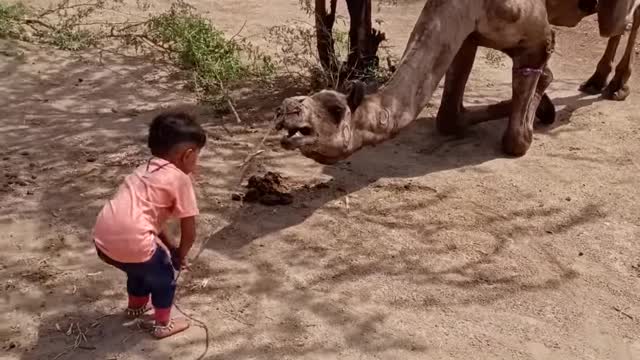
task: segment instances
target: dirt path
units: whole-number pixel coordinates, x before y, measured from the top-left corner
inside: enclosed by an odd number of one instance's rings
[[[338,166],[324,167],[280,149],[273,137],[255,170],[278,170],[293,188],[294,204],[280,208],[246,204],[234,219],[229,216],[238,205],[230,200],[238,164],[263,134],[273,107],[285,94],[249,97],[243,119],[252,127],[231,125],[232,138],[221,129],[221,121],[197,106],[212,137],[197,181],[202,215],[198,231],[209,243],[192,271],[180,279],[179,305],[208,325],[210,344],[207,359],[612,359],[640,359],[640,252],[639,248],[640,88],[624,103],[609,102],[577,93],[578,84],[589,76],[605,44],[589,20],[576,29],[561,29],[552,65],[556,78],[550,94],[561,110],[555,126],[538,129],[532,149],[523,159],[503,159],[498,147],[504,121],[477,126],[467,138],[450,141],[435,134],[432,107],[398,138],[374,149],[367,149]],[[204,349],[205,331],[196,327],[172,339],[156,342],[120,317],[124,296],[124,276],[97,261],[88,235],[98,210],[131,167],[147,158],[144,144],[147,121],[163,107],[180,105],[193,108],[191,97],[152,64],[105,54],[100,65],[94,53],[78,58],[62,52],[26,47],[24,58],[0,55],[0,108],[4,109],[0,127],[0,334],[3,359],[52,359],[81,340],[81,346],[59,359],[196,359]],[[294,17],[303,18],[294,0],[266,6],[264,1],[194,1],[230,34],[246,20],[250,34]],[[490,103],[510,96],[510,63],[484,51],[479,54],[466,96],[469,104]],[[421,6],[416,4],[384,10],[382,15],[396,51],[400,53]],[[0,43],[2,49],[13,49],[11,44]]]

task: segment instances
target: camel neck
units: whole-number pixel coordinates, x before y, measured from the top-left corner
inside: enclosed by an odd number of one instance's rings
[[[444,76],[459,49],[467,37],[474,31],[483,1],[475,0],[462,1],[440,0],[429,0],[424,7],[418,21],[413,29],[402,57],[395,73],[378,94],[382,107],[388,111],[391,118],[395,120],[397,130],[405,127],[415,119],[430,100],[439,83]]]

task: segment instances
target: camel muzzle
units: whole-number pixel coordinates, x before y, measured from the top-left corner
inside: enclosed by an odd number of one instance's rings
[[[294,150],[309,146],[315,144],[316,140],[315,136],[313,136],[313,128],[306,126],[301,127],[295,127],[287,129],[287,134],[285,134],[281,140],[281,145],[284,149],[289,150]]]

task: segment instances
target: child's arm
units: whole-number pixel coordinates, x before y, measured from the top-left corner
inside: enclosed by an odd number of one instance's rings
[[[158,235],[158,237],[165,246],[171,251],[177,250],[175,244],[170,240],[168,236],[164,230],[162,230]]]
[[[178,254],[179,260],[181,264],[186,264],[186,257],[195,241],[196,235],[196,227],[195,216],[189,216],[181,219],[181,238],[178,250]]]
[[[173,216],[180,219],[181,237],[175,257],[175,262],[178,269],[186,267],[186,259],[189,252],[195,241],[196,235],[196,222],[195,218],[199,213],[197,205],[195,193],[191,178],[183,175],[176,179],[176,187],[175,202]]]

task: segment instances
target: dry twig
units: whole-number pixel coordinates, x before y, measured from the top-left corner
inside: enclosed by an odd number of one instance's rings
[[[634,317],[631,315],[627,313],[620,308],[616,306],[611,307],[616,311],[625,316],[631,320],[634,320]]]

